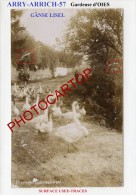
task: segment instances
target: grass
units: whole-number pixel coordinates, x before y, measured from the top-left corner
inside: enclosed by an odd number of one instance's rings
[[[12,135],[12,186],[15,187],[73,187],[104,187],[123,186],[123,167],[122,144],[122,134],[117,132],[114,130],[110,130],[95,123],[85,116],[81,123],[89,130],[89,136],[78,141],[74,144],[79,149],[77,150],[73,149],[71,153],[67,153],[67,144],[64,140],[54,136],[54,133],[57,127],[64,125],[64,121],[60,120],[53,120],[53,131],[51,135],[39,133],[37,131],[30,123],[28,123],[19,128],[16,128]],[[60,85],[65,83],[73,77],[72,74],[65,77],[58,78],[52,79],[43,79],[39,81],[40,85],[46,90],[46,86],[50,86],[54,90]],[[63,112],[67,110],[71,110],[71,107],[66,107],[66,103],[62,108]],[[24,102],[21,102],[16,105],[21,109]],[[30,84],[37,86],[37,81],[36,83]],[[17,182],[18,181],[23,182],[22,185]],[[38,181],[36,183],[34,180],[35,177]]]

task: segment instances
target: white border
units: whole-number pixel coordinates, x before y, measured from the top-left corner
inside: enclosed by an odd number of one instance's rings
[[[135,85],[136,81],[136,61],[135,57],[136,45],[135,46],[136,38],[136,6],[135,1],[128,0],[126,1],[120,0],[114,1],[110,0],[110,8],[124,8],[124,187],[98,187],[92,187],[88,188],[88,194],[97,195],[116,195],[114,194],[123,195],[132,195],[136,194],[136,137],[136,89]],[[1,15],[0,21],[1,25],[1,43],[0,47],[1,56],[0,63],[1,69],[0,74],[1,87],[0,85],[1,93],[1,134],[0,138],[1,150],[1,180],[0,193],[3,195],[19,195],[17,194],[24,195],[32,194],[35,195],[39,194],[38,190],[39,188],[22,189],[18,188],[11,188],[11,134],[6,124],[10,121],[11,115],[10,116],[11,111],[10,106],[11,108],[10,88],[11,76],[10,70],[11,68],[10,51],[10,9],[6,7],[8,1],[2,1],[0,9]],[[91,0],[89,1],[82,0],[82,1],[75,0],[71,1],[65,0],[68,2],[92,2]],[[68,8],[74,9],[69,4]],[[74,193],[70,193],[71,195],[76,194]]]

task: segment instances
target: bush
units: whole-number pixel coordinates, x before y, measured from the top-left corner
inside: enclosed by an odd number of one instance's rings
[[[103,120],[105,121],[105,125],[110,128],[114,128],[118,130],[118,131],[122,131],[122,83],[122,79],[120,76],[114,75],[108,75],[103,72],[95,72],[91,77],[89,81],[84,83],[83,85],[78,85],[76,89],[70,94],[66,97],[69,101],[66,103],[70,105],[73,100],[73,99],[79,101],[82,105],[82,102],[84,102],[88,117],[89,116],[95,116],[95,119],[100,121]]]

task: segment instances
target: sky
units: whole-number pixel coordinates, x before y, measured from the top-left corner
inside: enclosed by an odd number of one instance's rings
[[[75,15],[77,11],[76,9],[36,9],[27,9],[29,10],[24,10],[24,12],[21,18],[21,24],[26,28],[30,35],[32,35],[35,39],[44,43],[50,46],[54,46],[56,43],[56,38],[60,38],[60,40],[64,33],[68,23],[71,17]],[[38,17],[31,17],[30,14],[33,13],[37,13],[35,12],[40,13],[64,13],[65,17],[61,18],[63,17],[57,18],[59,17],[54,18]]]

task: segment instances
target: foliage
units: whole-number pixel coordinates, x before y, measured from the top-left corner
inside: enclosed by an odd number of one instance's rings
[[[82,56],[78,57],[80,56],[76,54],[72,54],[67,51],[58,51],[54,50],[54,48],[48,46],[39,41],[37,41],[31,36],[29,34],[26,30],[20,23],[20,19],[23,13],[23,11],[17,10],[12,10],[11,13],[11,45],[12,61],[12,65],[18,70],[25,66],[25,64],[29,65],[29,69],[33,71],[37,71],[39,69],[44,69],[49,68],[53,78],[55,72],[55,68],[59,66],[64,67],[73,67],[77,65],[77,64],[81,62]],[[26,55],[26,54],[30,53],[26,59],[26,57],[21,59],[21,57]]]
[[[93,71],[90,81],[81,86],[77,88],[74,94],[78,99],[79,95],[83,102],[87,99],[86,104],[87,113],[90,115],[96,114],[97,115],[101,115],[104,120],[105,118],[106,125],[112,128],[122,129],[122,71],[120,71],[120,74],[111,74],[106,71],[107,64],[108,60],[113,59],[113,63],[107,65],[113,67],[115,59],[120,59],[120,66],[122,66],[122,29],[122,14],[123,16],[122,10],[116,9],[105,9],[97,10],[82,10],[77,13],[77,15],[72,18],[69,24],[65,37],[67,44],[67,48],[73,52],[84,55],[86,61],[91,67]]]
[[[87,56],[88,63],[95,60],[96,62],[96,59],[98,63],[105,63],[107,59],[111,53],[112,52],[119,55],[120,56],[122,56],[122,10],[111,10],[113,9],[107,10],[102,10],[89,10],[88,11],[82,10],[77,13],[77,15],[72,18],[68,27],[67,32],[65,36],[66,37],[65,39],[69,42],[68,47],[73,51],[82,53]]]

